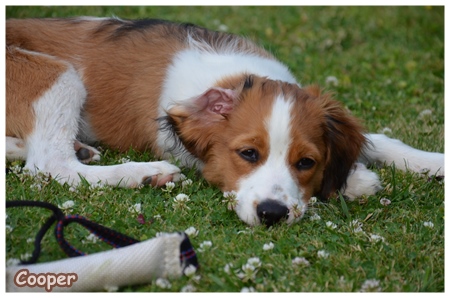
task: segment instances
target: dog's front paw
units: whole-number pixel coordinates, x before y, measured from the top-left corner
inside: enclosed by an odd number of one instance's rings
[[[165,161],[158,162],[151,162],[152,167],[156,168],[157,172],[156,174],[142,177],[141,185],[150,185],[155,187],[159,187],[163,186],[168,182],[177,182],[181,179],[182,175],[181,174],[181,170],[177,167]]]
[[[377,174],[367,169],[366,166],[360,163],[356,163],[354,168],[349,174],[346,187],[343,191],[343,195],[347,197],[351,200],[364,195],[372,195],[376,193],[382,189],[381,183]]]
[[[428,175],[429,176],[439,176],[444,177],[445,175],[445,155],[440,153],[428,152],[425,161],[421,164],[416,165],[416,169],[415,172],[419,172],[419,173]]]

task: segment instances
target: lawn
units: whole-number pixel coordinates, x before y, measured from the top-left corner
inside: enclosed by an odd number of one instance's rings
[[[159,232],[183,231],[193,226],[199,233],[190,239],[196,249],[201,267],[196,276],[170,280],[170,288],[163,288],[157,283],[121,288],[120,291],[163,291],[234,292],[244,291],[273,292],[347,292],[370,291],[397,292],[444,292],[444,183],[421,175],[400,172],[390,165],[373,169],[381,176],[384,189],[374,196],[364,197],[352,202],[337,199],[324,203],[312,203],[309,211],[300,222],[292,226],[278,225],[270,228],[245,226],[232,211],[228,211],[221,192],[202,179],[194,170],[182,169],[192,184],[177,185],[173,190],[149,188],[134,189],[92,188],[85,184],[74,190],[57,182],[31,178],[19,172],[22,162],[5,163],[12,170],[6,177],[6,200],[40,200],[62,205],[69,200],[75,203],[66,213],[83,215],[96,222],[142,240],[152,238]],[[159,18],[194,23],[216,30],[223,30],[244,35],[262,44],[288,65],[303,85],[318,84],[328,89],[356,115],[361,118],[368,131],[381,132],[424,150],[444,152],[444,7],[34,7],[6,7],[6,17],[67,17],[83,15],[116,16],[123,18]],[[30,209],[7,210],[6,260],[17,259],[33,252],[28,239],[33,238],[49,214],[45,211]],[[66,231],[68,238],[76,247],[89,253],[109,249],[106,245],[89,241],[89,232],[74,226]],[[134,152],[120,153],[102,145],[102,164],[113,164],[128,159],[139,161],[152,160],[151,154]],[[55,260],[66,257],[58,247],[51,232],[44,238],[40,262]],[[191,198],[183,208],[173,204],[173,200],[181,192]],[[254,271],[243,274],[243,266],[252,258],[260,258]],[[135,204],[140,204],[140,212],[132,212]],[[204,245],[211,240],[212,246]]]

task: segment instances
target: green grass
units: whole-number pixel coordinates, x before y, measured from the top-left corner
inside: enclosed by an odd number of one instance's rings
[[[183,188],[180,184],[170,193],[157,188],[93,190],[84,185],[75,192],[55,182],[43,183],[40,190],[33,188],[34,179],[10,173],[6,177],[6,200],[40,200],[61,204],[71,199],[76,203],[70,213],[86,216],[92,220],[142,240],[154,237],[157,232],[182,231],[193,225],[200,232],[190,240],[197,249],[203,241],[212,241],[212,246],[197,254],[202,268],[197,273],[201,280],[184,277],[171,280],[171,291],[179,291],[189,283],[199,291],[240,291],[245,287],[261,291],[360,291],[366,280],[375,280],[379,282],[375,290],[390,292],[444,292],[444,183],[415,174],[399,172],[389,166],[375,170],[382,178],[384,189],[376,195],[349,202],[333,200],[326,204],[316,202],[301,222],[291,226],[280,225],[267,229],[263,227],[248,227],[226,208],[221,192],[208,184],[194,171],[187,169],[182,171],[194,184]],[[153,17],[195,23],[215,30],[225,24],[228,31],[245,35],[261,43],[289,66],[302,84],[318,84],[326,87],[356,115],[361,118],[368,131],[377,132],[390,127],[389,135],[420,149],[444,152],[444,7],[126,7],[6,7],[6,17],[64,17],[81,15],[114,16],[125,18]],[[48,212],[32,209],[8,210],[6,224],[13,229],[6,234],[6,259],[17,258],[33,250],[26,239],[33,238]],[[89,233],[80,228],[70,227],[66,234],[76,247],[91,252],[109,249],[104,244],[81,243]],[[40,261],[58,260],[65,257],[50,232],[44,239]],[[122,154],[105,147],[102,164],[111,164],[128,155],[132,160],[147,161],[151,156],[134,152]],[[237,274],[250,257],[258,257],[262,265],[251,279],[240,279]],[[177,210],[172,205],[173,198],[181,192],[190,196],[189,209]],[[136,203],[141,203],[146,223],[142,225],[128,209]],[[121,291],[167,291],[153,284],[122,288]],[[293,266],[292,259],[303,256],[310,266]],[[329,76],[335,76],[339,82],[337,86],[326,84]],[[371,233],[383,237],[384,241],[370,242]],[[386,207],[380,204],[380,198],[388,198],[392,203]],[[274,244],[273,250],[263,250],[263,245],[270,242]],[[321,249],[329,253],[327,259],[317,256]],[[361,224],[362,232],[355,232],[354,220]],[[423,110],[430,110],[432,115],[420,116]],[[423,222],[433,222],[434,228],[425,227]],[[336,225],[335,229],[326,226],[328,220]],[[231,270],[228,274],[223,268],[230,263]]]

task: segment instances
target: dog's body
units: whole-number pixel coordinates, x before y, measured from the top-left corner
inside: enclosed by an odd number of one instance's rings
[[[360,124],[328,95],[321,94],[316,87],[301,88],[287,68],[270,54],[246,39],[193,26],[176,24],[158,20],[125,21],[117,19],[78,18],[62,20],[8,20],[6,27],[7,96],[6,117],[6,157],[27,159],[26,167],[33,173],[39,171],[48,172],[62,183],[78,184],[82,175],[88,182],[132,187],[142,184],[162,185],[171,180],[177,181],[180,176],[178,168],[166,162],[128,163],[112,166],[87,165],[80,163],[98,159],[98,151],[84,144],[100,141],[120,150],[150,150],[160,158],[176,157],[183,166],[198,165],[206,179],[227,192],[236,191],[235,210],[241,219],[252,226],[263,222],[269,225],[282,220],[292,223],[303,216],[311,195],[327,197],[340,189],[351,198],[376,192],[380,187],[378,177],[361,164],[355,164],[362,151],[368,162],[395,163],[397,168],[419,172],[427,168],[430,174],[444,175],[443,154],[423,152],[381,135],[363,135]]]

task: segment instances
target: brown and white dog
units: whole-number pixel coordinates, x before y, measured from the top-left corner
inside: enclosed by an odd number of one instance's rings
[[[6,154],[8,159],[26,159],[26,167],[31,173],[46,172],[62,183],[78,184],[81,176],[89,182],[126,187],[134,187],[141,184],[161,185],[180,179],[180,169],[166,162],[127,163],[111,166],[98,166],[81,163],[99,159],[99,152],[87,145],[99,141],[119,150],[150,150],[162,160],[174,156],[184,166],[198,165],[206,179],[226,192],[236,192],[235,211],[244,222],[251,225],[263,223],[270,225],[282,221],[293,223],[303,216],[311,196],[328,197],[340,189],[349,198],[375,193],[380,187],[378,176],[356,161],[363,155],[365,162],[395,163],[397,168],[419,172],[426,168],[430,175],[444,175],[444,155],[417,150],[383,135],[364,135],[360,123],[327,94],[322,94],[317,87],[301,87],[287,68],[270,54],[247,39],[224,33],[214,32],[188,24],[177,24],[159,20],[127,20],[83,17],[70,19],[44,19],[10,20],[6,21]]]

